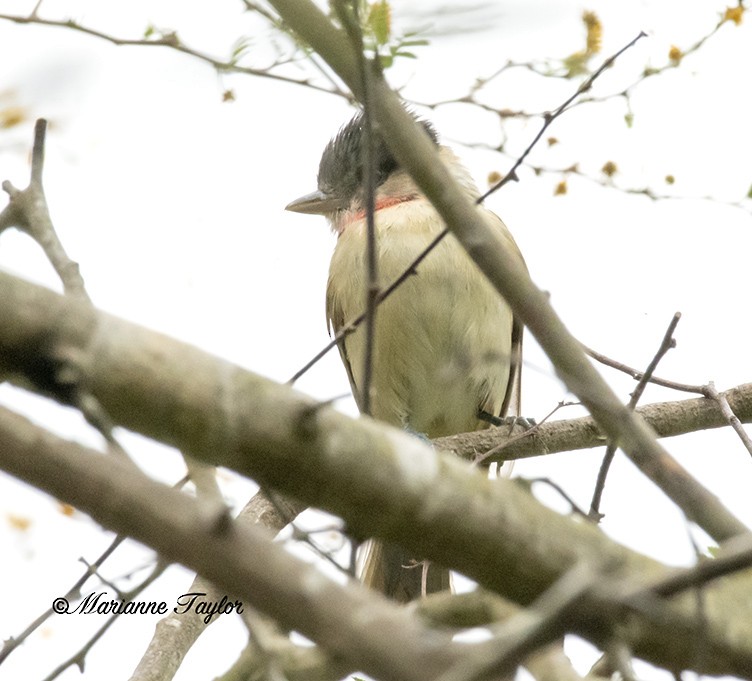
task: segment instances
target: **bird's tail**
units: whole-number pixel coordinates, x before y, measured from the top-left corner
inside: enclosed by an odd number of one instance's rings
[[[428,561],[419,561],[397,546],[370,539],[361,547],[358,559],[358,573],[361,580],[365,585],[381,592],[390,598],[405,603],[418,598],[422,595],[451,589],[449,570]]]

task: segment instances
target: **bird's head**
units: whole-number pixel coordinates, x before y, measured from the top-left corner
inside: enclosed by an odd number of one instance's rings
[[[302,213],[325,215],[339,232],[343,215],[357,216],[365,212],[365,171],[364,166],[366,138],[362,111],[345,125],[327,145],[320,160],[318,175],[318,189],[288,204],[286,210]],[[386,144],[381,131],[373,128],[373,149],[375,173],[374,181],[376,209],[414,198],[419,192],[407,173],[402,170]],[[438,147],[438,137],[431,123],[416,118]]]

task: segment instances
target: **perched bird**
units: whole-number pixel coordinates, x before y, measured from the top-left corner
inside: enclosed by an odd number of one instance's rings
[[[391,424],[431,438],[486,428],[494,417],[504,417],[519,394],[522,330],[509,307],[469,257],[452,234],[447,235],[400,287],[377,308],[372,349],[371,416]],[[289,204],[286,210],[326,216],[338,238],[330,266],[325,310],[331,332],[336,333],[365,310],[368,284],[366,262],[366,207],[364,159],[365,137],[363,115],[359,112],[325,147],[318,170],[318,190]],[[390,152],[380,131],[374,130],[372,144],[375,172],[375,222],[378,277],[383,287],[398,278],[446,226],[440,216]],[[430,563],[426,574],[406,552],[393,545],[368,541],[360,579],[401,602],[449,587],[449,571]],[[362,409],[366,343],[363,325],[338,345],[357,404]],[[472,200],[480,195],[468,172],[449,148],[439,145],[436,132],[427,121],[419,121],[438,148],[440,158]],[[506,247],[522,260],[515,242],[500,218],[480,205],[478,214],[497,230]]]

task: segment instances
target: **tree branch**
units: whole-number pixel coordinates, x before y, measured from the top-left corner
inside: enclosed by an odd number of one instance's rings
[[[154,635],[132,676],[130,681],[145,681],[153,679],[167,680],[172,679],[182,663],[185,656],[207,627],[218,620],[213,619],[206,623],[204,615],[192,611],[178,615],[174,611],[157,623]],[[304,510],[302,506],[288,500],[275,499],[276,503],[272,503],[264,492],[258,491],[238,514],[236,521],[240,526],[251,526],[256,525],[275,531],[281,530],[299,513]],[[224,595],[224,591],[197,574],[186,593],[206,593],[205,600],[216,602]],[[287,514],[283,516],[279,511],[280,505],[284,505]]]
[[[660,361],[671,348],[675,347],[676,343],[673,334],[681,316],[677,311],[672,319],[660,345],[658,350],[649,364],[646,370],[640,378],[637,385],[632,393],[627,406],[631,411],[635,409],[648,383],[652,377]],[[616,442],[609,442],[607,446],[597,478],[596,484],[593,494],[588,518],[593,521],[598,522],[605,516],[599,511],[607,476],[617,450]]]
[[[31,236],[40,246],[63,283],[66,293],[89,300],[77,263],[70,259],[64,249],[54,228],[48,209],[42,181],[44,158],[44,148],[47,124],[46,119],[37,119],[35,129],[30,182],[26,189],[20,191],[9,181],[2,182],[2,187],[10,198],[9,203],[0,214],[0,234],[5,228],[15,227]]]
[[[196,500],[152,480],[128,464],[59,438],[5,409],[0,409],[0,437],[4,445],[1,456],[5,469],[91,515],[106,526],[155,548],[164,560],[177,561],[196,570],[226,590],[275,618],[281,625],[317,641],[337,659],[347,660],[353,669],[361,669],[376,676],[407,681],[427,681],[470,651],[452,645],[449,637],[431,632],[396,604],[357,584],[337,585],[303,560],[293,557],[265,531],[208,518]]]
[[[255,68],[241,65],[232,60],[226,61],[185,45],[179,38],[176,32],[170,32],[158,37],[146,38],[121,38],[78,23],[72,19],[61,20],[43,19],[33,12],[28,16],[0,14],[0,19],[19,24],[31,24],[69,29],[120,46],[160,47],[167,48],[183,53],[208,64],[221,73],[237,73],[259,77],[307,87],[316,91],[337,95],[350,100],[349,95],[341,90],[327,74],[327,77],[332,87],[323,87],[304,79],[298,79],[271,72],[269,67]]]
[[[553,513],[512,482],[490,479],[452,456],[440,453],[408,434],[367,419],[354,420],[295,392],[174,340],[96,311],[89,305],[0,273],[0,317],[8,321],[0,329],[0,362],[28,383],[49,358],[44,352],[64,348],[79,356],[81,380],[119,424],[173,445],[196,458],[229,467],[283,493],[343,517],[354,536],[386,539],[463,573],[519,603],[528,604],[543,593],[572,566],[582,561],[615,566],[611,578],[631,584],[662,579],[670,573],[657,563],[617,545],[593,527]],[[221,586],[245,597],[249,588],[256,594],[248,600],[286,624],[318,639],[331,653],[344,654],[321,638],[333,635],[328,615],[323,622],[307,611],[292,623],[290,596],[277,583],[268,586],[257,581],[290,574],[279,564],[262,562],[259,547],[240,544],[262,574],[238,586],[216,562],[218,554],[241,560],[234,543],[207,533],[205,513],[199,523],[173,493],[166,509],[147,504],[164,493],[150,487],[147,495],[116,502],[112,488],[126,493],[138,471],[112,458],[82,458],[79,449],[31,429],[28,423],[8,415],[1,435],[3,468],[93,514],[98,521],[154,546],[168,558],[181,560]],[[685,595],[665,604],[653,597],[651,610],[632,612],[627,642],[635,654],[666,668],[701,667],[700,672],[746,674],[752,667],[752,590],[749,572],[715,582],[704,589],[706,622],[698,622],[695,599]],[[571,629],[600,644],[623,614],[597,599],[582,605]],[[365,607],[386,613],[377,599],[327,592],[338,621],[349,628],[343,611]],[[694,644],[701,638],[715,652],[695,661]],[[348,633],[350,643],[364,654],[358,630]],[[102,476],[87,487],[81,483],[95,473]],[[175,523],[180,531],[156,532]],[[192,533],[193,541],[183,541],[181,531]],[[390,627],[370,623],[369,632]]]
[[[537,424],[529,436],[523,427],[517,425],[511,433],[508,428],[494,428],[435,439],[434,443],[439,449],[450,451],[464,459],[474,461],[478,454],[498,447],[499,450],[483,462],[504,461],[603,446],[606,438],[591,416]],[[656,433],[658,437],[671,437],[707,429],[725,427],[730,424],[713,398],[699,398],[650,404],[634,410]],[[752,423],[752,383],[747,383],[721,393],[742,423]]]

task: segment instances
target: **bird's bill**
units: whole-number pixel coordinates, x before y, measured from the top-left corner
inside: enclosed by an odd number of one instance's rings
[[[342,208],[342,202],[338,199],[319,190],[316,190],[289,203],[284,210],[307,214],[315,214],[324,215],[333,213]]]

